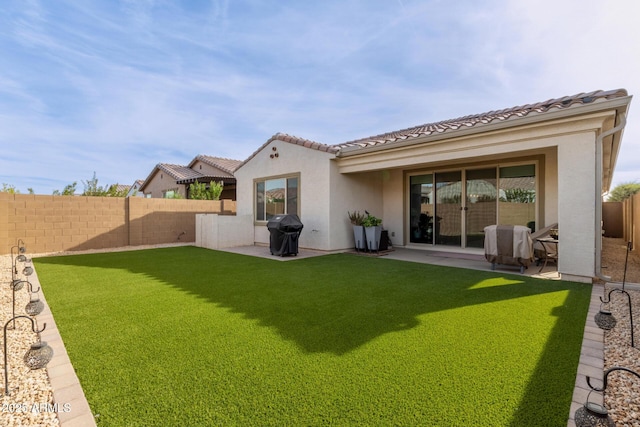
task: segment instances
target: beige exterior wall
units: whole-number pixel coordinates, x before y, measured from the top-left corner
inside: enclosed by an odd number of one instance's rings
[[[254,179],[300,173],[300,209],[302,222],[305,226],[300,242],[301,247],[328,250],[344,249],[354,246],[346,211],[366,210],[382,219],[394,245],[407,245],[408,219],[407,174],[422,170],[431,171],[474,167],[486,165],[501,166],[529,163],[536,163],[537,190],[535,219],[538,229],[558,222],[561,236],[559,270],[564,278],[586,282],[599,274],[599,219],[601,215],[601,172],[609,166],[595,167],[603,162],[596,149],[598,131],[611,128],[616,112],[612,109],[594,110],[575,116],[564,115],[552,120],[540,120],[535,116],[519,122],[502,122],[479,133],[473,129],[449,135],[435,135],[403,141],[391,146],[374,147],[350,152],[347,148],[339,157],[323,152],[280,141],[274,141],[264,147],[235,174],[238,180],[238,214],[254,215]],[[255,242],[268,244],[268,230],[263,222],[254,225]],[[269,158],[275,148],[280,157]],[[532,206],[509,206],[516,209]]]
[[[596,231],[596,210],[600,205],[600,196],[594,168],[596,162],[595,145],[596,136],[594,132],[577,134],[564,136],[558,147],[558,163],[565,166],[558,169],[558,192],[561,196],[558,205],[558,219],[560,236],[559,253],[559,269],[567,278],[572,276],[592,278],[596,275],[595,251]]]
[[[226,200],[220,201],[171,200],[161,199],[66,196],[16,195],[7,193],[0,193],[0,254],[10,253],[11,247],[16,245],[18,239],[22,239],[30,253],[36,253],[110,248],[115,247],[195,241],[195,214],[200,213],[218,213],[232,216],[235,212],[235,202]]]
[[[441,170],[463,168],[472,165],[505,165],[531,161],[537,164],[538,193],[536,202],[538,227],[558,222],[561,235],[559,270],[565,278],[582,281],[590,281],[597,273],[596,252],[598,248],[596,241],[598,210],[600,206],[599,182],[596,178],[596,134],[594,129],[601,129],[610,117],[609,111],[570,120],[560,120],[496,132],[490,132],[378,151],[362,152],[355,156],[347,156],[337,159],[339,171],[348,175],[375,172],[384,175],[383,188],[384,223],[395,245],[403,245],[408,243],[406,224],[408,205],[405,195],[408,190],[403,174],[414,171]]]
[[[271,142],[234,173],[237,180],[237,215],[250,215],[255,218],[254,210],[255,198],[255,180],[300,174],[298,204],[299,202],[300,218],[304,226],[299,242],[300,247],[305,248],[328,249],[330,245],[329,224],[329,210],[330,190],[329,179],[331,154],[307,148],[286,142],[276,140]],[[264,221],[254,222],[254,242],[261,244],[269,244],[269,232]],[[278,156],[271,157],[276,152]]]
[[[375,216],[383,219],[383,226],[386,226],[386,221],[391,218],[386,216],[383,204],[383,173],[377,172],[351,175],[339,174],[335,161],[331,161],[330,184],[331,192],[330,199],[330,217],[329,222],[331,226],[329,231],[330,245],[324,249],[335,250],[349,249],[355,246],[353,234],[353,229],[348,217],[348,212],[359,211],[364,214],[365,209]]]
[[[162,170],[156,170],[156,171],[146,186],[144,191],[145,197],[158,198],[165,198],[165,192],[169,190],[175,190],[185,198],[187,198],[185,186],[181,184],[177,184],[174,178]]]

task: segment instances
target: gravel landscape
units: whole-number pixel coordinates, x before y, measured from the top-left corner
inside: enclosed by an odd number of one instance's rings
[[[46,411],[47,405],[52,405],[52,392],[45,369],[32,371],[24,365],[22,358],[30,344],[38,340],[37,334],[32,332],[30,321],[20,318],[16,323],[16,330],[7,330],[10,396],[5,396],[3,384],[2,409],[0,413],[0,426],[54,426],[59,425],[55,412]],[[617,321],[616,327],[605,333],[605,370],[618,365],[640,372],[640,350],[630,346],[630,323],[626,296],[614,291],[610,308]],[[605,404],[617,425],[629,427],[640,425],[640,406],[637,398],[640,394],[640,379],[632,375],[624,373],[613,373],[608,377],[609,383],[605,395]],[[606,283],[606,295],[613,288],[621,289],[627,252],[625,242],[621,239],[604,238],[602,269],[613,283]],[[637,250],[629,253],[627,264],[626,283],[625,289],[631,296],[636,329],[640,319],[640,287],[633,284],[640,284],[640,257]],[[12,293],[9,286],[12,278],[12,261],[10,255],[0,256],[0,313],[2,313],[3,325],[12,317]],[[23,315],[25,305],[30,301],[29,291],[25,288],[15,292],[16,315]],[[640,346],[640,335],[635,337],[636,347]],[[19,273],[22,269],[22,263],[19,263]],[[37,328],[43,328],[36,321]],[[25,278],[20,273],[19,278]]]
[[[640,319],[640,286],[640,256],[637,249],[628,253],[626,273],[626,283],[631,285],[625,287],[631,298],[633,310],[635,348],[631,346],[631,338],[628,299],[624,294],[617,292],[612,293],[609,308],[618,323],[614,328],[605,332],[605,370],[618,366],[627,368],[640,373],[640,336],[637,332]],[[605,394],[605,404],[617,426],[632,427],[640,425],[640,403],[638,399],[640,395],[640,378],[628,373],[614,372],[608,376],[608,384]],[[605,297],[613,289],[622,289],[622,282],[625,275],[625,260],[627,256],[627,248],[625,240],[619,239],[604,238],[602,265],[606,275],[610,277],[613,283],[608,283],[605,287]],[[593,383],[600,385],[599,381]]]
[[[59,425],[56,413],[52,411],[53,405],[53,395],[46,369],[30,370],[24,363],[22,359],[31,344],[38,341],[39,337],[32,331],[31,322],[27,319],[22,318],[15,321],[15,329],[11,329],[13,324],[9,322],[7,332],[7,348],[10,396],[6,396],[4,385],[4,372],[2,387],[2,402],[0,410],[0,425],[9,427],[18,426],[54,426]],[[0,312],[2,316],[2,328],[13,316],[13,297],[10,285],[12,278],[12,259],[10,255],[0,256]],[[25,307],[29,302],[31,296],[27,285],[15,292],[15,316],[25,315]],[[25,280],[29,278],[22,275],[23,263],[18,263],[18,273],[17,278]],[[40,324],[35,316],[36,330],[40,329],[44,326]],[[27,253],[27,257],[32,256]],[[4,348],[2,352],[4,358]]]

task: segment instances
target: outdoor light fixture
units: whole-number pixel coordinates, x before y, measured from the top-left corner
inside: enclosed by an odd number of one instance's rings
[[[17,266],[17,262],[26,262],[27,260],[26,256],[23,254],[27,251],[22,240],[18,240],[18,245],[11,247],[12,267],[12,279],[15,279],[15,277],[18,273]],[[14,254],[14,249],[17,249],[18,254],[16,257]]]
[[[18,291],[22,289],[26,281],[18,279],[13,279],[10,285],[13,291]]]
[[[44,303],[38,298],[34,299],[30,299],[29,303],[25,306],[25,312],[30,316],[35,316],[41,313],[44,309]]]
[[[603,386],[599,388],[592,386],[590,380],[592,379],[588,376],[586,377],[587,383],[591,390],[584,405],[577,410],[574,415],[574,419],[577,427],[615,427],[615,423],[611,417],[609,416],[607,408],[594,402],[589,402],[589,397],[592,391],[603,392],[607,389],[608,376],[611,372],[620,370],[621,371],[628,372],[640,378],[640,374],[627,368],[621,367],[614,367],[609,369],[604,373]]]
[[[626,294],[628,301],[630,322],[631,326],[631,346],[634,347],[634,334],[633,313],[630,295],[625,291],[626,271],[627,271],[628,255],[632,248],[632,242],[628,242],[626,255],[622,286],[622,289],[614,289],[609,292],[606,301],[600,296],[601,303],[601,307],[598,313],[596,314],[594,319],[598,327],[605,330],[609,330],[616,326],[617,321],[610,311],[602,308],[602,304],[609,304],[611,301],[611,293],[616,292]]]
[[[12,273],[12,279],[11,286],[14,291],[21,289],[23,284],[17,277],[18,273],[17,263],[20,262],[26,263],[32,261],[23,254],[27,251],[26,250],[24,243],[20,238],[17,245],[12,247],[11,248],[12,265],[11,269]],[[21,272],[25,276],[29,276],[33,274],[34,270],[32,266],[26,265]],[[17,255],[14,255],[14,249],[17,249]]]
[[[602,329],[612,329],[616,324],[616,320],[610,311],[604,310],[601,307],[600,312],[596,314],[595,319],[594,319],[597,325]],[[604,304],[611,302],[611,294],[614,292],[625,294],[627,297],[629,309],[630,324],[631,330],[631,347],[635,347],[634,342],[634,333],[633,312],[631,302],[631,298],[628,292],[624,290],[616,289],[612,289],[609,293],[606,300],[600,297],[601,302]]]
[[[25,280],[16,280],[18,279],[12,281],[11,286],[13,291],[12,294],[12,315],[15,319],[15,293],[23,288],[25,282],[28,286],[29,293],[32,294],[39,292],[40,287],[34,291],[33,286],[29,281]],[[42,309],[33,315],[36,315],[40,313],[44,307],[43,303],[38,298],[37,300],[43,305]],[[30,308],[29,305],[31,302],[27,305],[27,308],[35,312],[36,308],[35,306]],[[11,330],[15,328],[15,322],[12,322]],[[29,300],[31,301],[31,296]],[[30,313],[27,311],[29,315]]]
[[[51,360],[53,356],[53,350],[47,343],[42,341],[38,341],[38,342],[31,344],[30,348],[25,354],[23,358],[25,365],[32,370],[40,369],[46,366]]]
[[[24,274],[22,275],[28,276],[32,275],[34,270],[32,266],[25,266],[22,272]]]
[[[25,355],[23,359],[26,365],[33,370],[42,368],[53,358],[53,350],[44,342],[39,340],[37,343],[32,344],[30,348]],[[30,317],[22,315],[23,316],[16,316],[5,323],[4,328],[4,364],[5,394],[6,396],[10,395],[9,387],[8,374],[7,336],[7,330],[9,323],[16,320],[16,319],[25,318],[31,321],[33,332],[39,335],[46,327],[46,322],[41,329],[37,331],[34,319]]]
[[[614,328],[617,322],[615,318],[609,310],[605,310],[602,306],[604,303],[604,301],[601,305],[599,312],[595,316],[595,322],[600,329],[606,330],[610,330]]]

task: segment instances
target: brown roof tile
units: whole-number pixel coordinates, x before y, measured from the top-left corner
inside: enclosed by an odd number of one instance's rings
[[[156,168],[163,171],[168,174],[173,178],[177,180],[181,180],[185,179],[196,178],[203,175],[198,172],[193,170],[188,167],[179,165],[163,163],[159,163]]]
[[[233,173],[238,166],[243,162],[239,160],[237,160],[219,157],[210,156],[206,155],[198,155],[189,165],[191,168],[197,159],[209,165],[217,168],[229,174],[229,176],[233,176]]]
[[[559,98],[546,100],[541,102],[473,115],[422,125],[338,144],[331,147],[340,149],[349,147],[360,148],[392,143],[414,138],[444,133],[466,128],[489,124],[498,121],[505,121],[510,119],[523,117],[533,114],[540,114],[555,110],[567,109],[573,106],[628,96],[627,90],[622,89],[607,91],[597,91]]]

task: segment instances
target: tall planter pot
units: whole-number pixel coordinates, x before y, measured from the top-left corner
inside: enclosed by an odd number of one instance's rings
[[[366,250],[366,243],[365,230],[363,226],[361,225],[353,225],[353,227],[355,246],[356,250]]]
[[[379,247],[381,236],[382,230],[382,226],[374,226],[370,227],[365,227],[365,231],[367,246],[370,251],[377,251]]]

